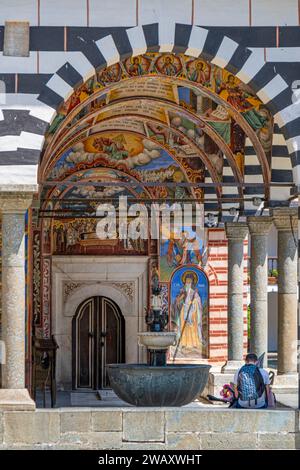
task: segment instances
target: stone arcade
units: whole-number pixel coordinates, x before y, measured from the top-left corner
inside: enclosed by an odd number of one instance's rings
[[[117,362],[146,362],[146,350],[137,344],[137,333],[147,330],[146,316],[154,277],[158,276],[164,313],[168,315],[168,329],[183,338],[175,361],[212,364],[208,388],[216,394],[242,363],[247,349],[264,356],[264,364],[275,370],[275,389],[296,395],[298,388],[297,360],[298,258],[298,235],[299,149],[300,135],[298,94],[299,66],[297,61],[299,1],[275,2],[253,0],[240,2],[238,8],[218,0],[213,3],[203,0],[114,0],[100,11],[95,1],[33,2],[20,6],[15,0],[15,12],[8,6],[1,11],[1,75],[0,148],[1,338],[0,447],[91,448],[294,448],[299,446],[299,411],[286,409],[252,412],[240,412],[197,403],[188,408],[133,409],[115,405],[111,408],[65,409],[58,404],[67,395],[70,404],[89,405],[99,391],[102,398],[110,395],[106,364]],[[185,223],[179,240],[160,225],[160,239],[102,239],[97,238],[98,204],[105,203],[116,206],[119,196],[127,197],[129,204],[196,203],[201,207],[201,231],[195,236],[192,223]],[[56,354],[56,368],[53,373],[58,405],[55,409],[40,410],[41,385],[51,386],[47,363]],[[182,295],[189,281],[194,294],[194,319],[183,335],[182,328],[187,299]],[[276,324],[275,347],[271,347],[270,321]],[[270,290],[275,292],[276,303],[270,307]],[[121,232],[118,218],[116,232]]]

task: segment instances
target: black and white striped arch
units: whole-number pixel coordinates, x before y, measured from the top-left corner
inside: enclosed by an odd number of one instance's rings
[[[265,62],[260,54],[255,50],[251,50],[218,32],[196,26],[177,24],[151,24],[118,31],[97,41],[91,41],[56,71],[42,88],[40,95],[28,94],[16,94],[13,101],[4,105],[0,122],[0,163],[1,169],[0,184],[25,182],[36,183],[38,162],[44,141],[44,135],[58,108],[73,92],[75,87],[95,74],[100,69],[118,62],[128,57],[143,54],[150,51],[182,53],[195,57],[199,57],[229,71],[251,87],[273,115],[277,125],[273,143],[275,147],[271,168],[274,182],[293,182],[300,185],[300,106],[297,101],[293,102],[291,86],[275,69],[271,64]],[[261,167],[250,141],[246,141],[245,182],[263,182]],[[225,192],[228,198],[238,196],[231,168],[225,163],[224,168],[224,181],[234,183],[226,187]],[[278,200],[287,198],[285,192],[273,190],[271,196]],[[261,190],[248,188],[248,195],[262,195]],[[217,205],[210,201],[206,208],[216,209]],[[211,198],[215,191],[206,190],[206,197]],[[246,210],[251,212],[253,208],[250,203]],[[205,181],[211,181],[208,174]]]

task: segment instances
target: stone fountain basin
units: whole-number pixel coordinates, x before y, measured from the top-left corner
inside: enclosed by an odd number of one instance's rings
[[[177,334],[173,332],[141,332],[143,333],[138,333],[138,337],[139,345],[147,347],[149,349],[155,350],[159,350],[168,349],[169,346],[175,346],[177,341]]]
[[[109,364],[107,368],[111,386],[113,390],[120,399],[134,406],[153,406],[158,407],[167,406],[183,406],[193,401],[204,389],[208,380],[210,365],[202,364],[198,365],[190,364],[171,364],[164,366],[158,367],[145,364]]]

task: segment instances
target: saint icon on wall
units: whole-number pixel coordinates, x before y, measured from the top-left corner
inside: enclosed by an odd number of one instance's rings
[[[205,357],[207,346],[207,321],[208,299],[208,284],[207,279],[203,271],[191,266],[187,266],[176,271],[173,276],[171,283],[171,316],[172,328],[177,331],[177,339],[180,341],[178,349],[179,357],[190,356]]]

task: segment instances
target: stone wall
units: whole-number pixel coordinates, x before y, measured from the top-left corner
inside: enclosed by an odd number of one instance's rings
[[[299,424],[299,412],[294,410],[265,410],[259,411],[197,408],[193,406],[180,408],[136,408],[68,409],[41,410],[24,412],[20,411],[0,411],[0,449],[28,448],[41,449],[136,449],[144,450],[157,449],[163,450],[182,449],[198,450],[217,449],[300,449]]]

